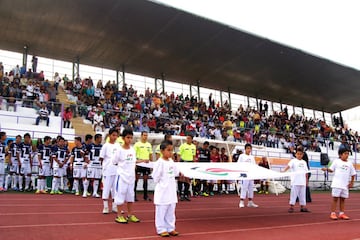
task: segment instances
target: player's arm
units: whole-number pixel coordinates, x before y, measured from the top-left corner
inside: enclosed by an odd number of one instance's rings
[[[280,172],[285,172],[289,170],[290,168],[290,166],[288,165]]]
[[[355,177],[355,175],[353,175],[352,174],[351,179],[348,186],[350,188],[352,188],[354,183]]]

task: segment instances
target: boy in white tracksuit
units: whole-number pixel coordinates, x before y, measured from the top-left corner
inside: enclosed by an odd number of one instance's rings
[[[154,203],[156,207],[155,216],[155,223],[157,234],[163,237],[173,236],[177,236],[179,233],[175,231],[175,223],[176,219],[175,214],[176,203],[178,202],[177,197],[176,188],[177,184],[175,178],[175,177],[179,175],[179,171],[175,164],[171,158],[173,154],[173,147],[171,141],[166,140],[161,143],[160,148],[162,155],[154,164],[152,176],[153,179],[156,184],[154,194]]]

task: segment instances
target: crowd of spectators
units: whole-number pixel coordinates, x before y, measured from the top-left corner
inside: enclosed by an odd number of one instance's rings
[[[33,107],[40,109],[43,103],[47,103],[49,114],[52,110],[57,117],[60,113],[61,106],[56,99],[58,86],[63,86],[73,104],[64,108],[66,110],[62,115],[64,122],[64,127],[68,126],[72,117],[84,117],[93,124],[95,130],[102,131],[106,128],[119,127],[130,127],[137,132],[144,131],[176,135],[191,135],[211,139],[251,143],[270,147],[283,148],[289,150],[296,145],[300,144],[309,150],[316,151],[321,151],[321,147],[334,148],[334,142],[341,141],[341,146],[345,146],[353,151],[360,151],[358,133],[345,128],[341,119],[334,117],[331,126],[323,120],[308,118],[298,114],[289,114],[286,107],[281,111],[269,112],[267,103],[260,102],[259,106],[253,107],[240,105],[236,111],[232,111],[227,101],[221,104],[213,99],[212,94],[206,100],[180,93],[158,92],[148,88],[142,94],[131,86],[126,84],[119,88],[114,80],[103,83],[101,79],[95,83],[90,77],[82,79],[78,76],[74,80],[70,80],[66,75],[62,78],[56,73],[51,84],[42,73],[36,74],[30,69],[20,78],[17,72],[18,66],[9,74],[4,74],[1,83],[1,95],[8,98],[11,105],[11,98],[21,99],[23,106]],[[22,74],[20,68],[18,73]]]

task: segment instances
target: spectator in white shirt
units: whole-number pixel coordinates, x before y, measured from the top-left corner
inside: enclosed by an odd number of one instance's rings
[[[96,131],[96,129],[99,125],[101,128],[103,132],[104,130],[104,120],[102,115],[101,114],[100,110],[98,110],[97,114],[94,115],[94,131]]]

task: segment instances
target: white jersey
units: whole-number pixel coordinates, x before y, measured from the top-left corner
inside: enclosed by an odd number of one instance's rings
[[[176,183],[175,177],[179,175],[179,170],[172,159],[170,159],[167,161],[160,157],[154,164],[152,175],[153,180],[156,184],[154,192],[154,205],[166,205],[178,202],[176,190],[177,186],[177,181]]]
[[[20,143],[19,147],[20,151],[20,160],[21,164],[26,163],[30,163],[31,156],[33,152],[32,151],[32,146],[30,144]]]
[[[121,146],[116,142],[113,144],[112,144],[108,142],[102,146],[100,153],[100,158],[102,158],[103,159],[102,164],[103,176],[112,176],[116,175],[116,164],[115,166],[112,162],[112,159],[116,152],[120,150]]]
[[[237,162],[248,163],[252,164],[256,164],[256,162],[254,156],[250,155],[248,155],[244,153],[245,154],[241,154],[239,157]]]
[[[97,145],[95,144],[91,144],[87,146],[88,159],[90,160],[90,164],[89,167],[96,168],[102,169],[101,168],[100,154],[102,147],[102,145],[101,144]]]
[[[52,155],[53,153],[53,158],[57,159],[60,163],[64,163],[66,160],[68,156],[68,152],[66,147],[61,148],[57,146],[55,147],[54,147]],[[53,163],[53,167],[54,169],[59,168],[59,164],[54,159]]]
[[[291,176],[291,185],[306,186],[306,173],[307,173],[309,169],[308,169],[306,161],[301,159],[301,160],[300,160],[296,158],[290,160],[288,164],[292,172],[300,173]]]
[[[329,168],[330,170],[334,171],[334,174],[331,186],[333,188],[348,189],[348,185],[349,183],[350,177],[356,175],[356,171],[353,165],[350,161],[343,161],[340,159],[336,159],[331,165]]]
[[[73,157],[73,167],[75,168],[79,168],[84,166],[85,162],[84,155],[85,157],[85,151],[84,147],[80,146],[82,147],[75,147],[73,148],[71,153],[71,157]]]
[[[5,143],[1,142],[0,143],[0,163],[5,163],[6,150],[6,146]]]
[[[131,183],[135,182],[135,174],[136,158],[136,154],[135,150],[131,147],[128,149],[124,149],[122,146],[119,151],[116,152],[112,160],[113,164],[117,165],[117,175],[119,175],[122,181],[127,183]]]
[[[41,163],[43,165],[49,165],[50,167],[52,153],[52,149],[51,145],[40,145],[38,148],[38,155],[40,155]]]

